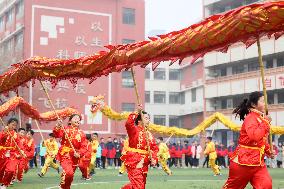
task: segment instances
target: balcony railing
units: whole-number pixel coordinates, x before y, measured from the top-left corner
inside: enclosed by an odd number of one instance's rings
[[[231,115],[233,111],[233,108],[229,108],[231,109],[218,109],[214,111],[208,111],[206,112],[206,116],[209,116],[217,112],[219,112],[225,115]],[[284,108],[283,104],[269,104],[268,107],[269,111],[272,112],[283,111],[284,109]]]
[[[212,79],[210,79],[206,80],[206,84],[213,84],[221,82],[225,82],[235,80],[240,80],[244,79],[260,77],[260,70],[256,70],[258,71],[254,71],[242,73],[226,76],[219,77]],[[275,68],[265,69],[265,75],[273,75],[277,74],[282,73],[284,72],[284,67],[277,67]]]
[[[5,10],[6,12],[6,9],[10,7],[10,6],[16,2],[18,1],[16,0],[0,0],[0,14],[2,14]]]

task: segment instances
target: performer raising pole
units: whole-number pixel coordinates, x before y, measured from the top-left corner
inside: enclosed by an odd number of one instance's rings
[[[261,92],[254,92],[250,94],[248,99],[244,99],[243,101],[233,112],[237,116],[244,121],[241,128],[238,145],[235,151],[232,155],[230,159],[229,177],[227,181],[223,187],[223,189],[244,189],[249,182],[250,182],[254,189],[272,189],[272,180],[269,174],[264,161],[264,156],[274,158],[274,153],[270,151],[270,146],[268,142],[267,138],[269,134],[271,118],[269,115],[266,115],[265,104],[265,98]]]
[[[59,161],[63,170],[61,176],[61,180],[60,187],[63,189],[70,189],[72,181],[73,181],[74,174],[76,169],[79,164],[80,157],[83,157],[86,150],[87,143],[86,139],[86,135],[84,133],[79,127],[81,120],[81,116],[77,114],[74,114],[69,117],[69,122],[68,126],[63,126],[61,122],[59,122],[53,130],[54,137],[56,138],[60,138],[61,140],[61,146],[59,149],[58,153],[57,158]],[[73,149],[71,146],[72,143]],[[64,129],[62,128],[65,127]]]
[[[15,131],[16,127],[17,127],[18,121],[16,118],[10,118],[7,123],[7,127],[3,121],[1,117],[0,120],[4,127],[4,129],[0,134],[0,183],[2,183],[1,188],[0,186],[1,189],[5,189],[11,184],[13,177],[15,174],[18,163],[17,159],[21,157],[25,158],[27,157],[23,151],[24,147],[20,141],[20,139],[18,135]]]
[[[148,167],[150,164],[155,165],[157,164],[157,158],[158,146],[157,146],[154,138],[151,133],[147,131],[147,127],[149,123],[149,115],[142,110],[142,106],[140,105],[140,101],[138,92],[134,72],[132,68],[132,73],[136,95],[138,103],[138,108],[136,112],[130,114],[127,121],[125,125],[129,139],[129,146],[125,150],[125,154],[122,155],[121,159],[124,163],[127,170],[130,183],[123,186],[122,189],[145,189]]]

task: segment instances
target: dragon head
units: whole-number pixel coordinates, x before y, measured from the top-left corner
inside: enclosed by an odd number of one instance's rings
[[[92,114],[96,114],[98,110],[100,110],[105,104],[104,100],[104,96],[103,95],[100,95],[96,96],[88,102],[91,104],[91,110]]]

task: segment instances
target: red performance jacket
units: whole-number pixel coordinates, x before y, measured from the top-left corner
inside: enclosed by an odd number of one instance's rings
[[[53,130],[53,133],[55,138],[61,138],[61,146],[59,149],[57,157],[59,161],[66,158],[73,158],[78,159],[74,157],[74,152],[69,141],[68,140],[66,136],[67,133],[67,135],[71,141],[71,142],[77,153],[79,153],[80,157],[83,157],[87,147],[87,142],[85,134],[84,135],[83,131],[76,127],[70,126],[65,126],[66,135],[61,127],[59,130],[56,126]]]
[[[233,161],[241,165],[250,166],[264,166],[264,155],[270,156],[271,153],[268,142],[268,136],[270,128],[270,124],[269,122],[262,113],[256,110],[252,110],[246,117],[244,121],[240,132],[239,143],[237,148],[231,158]]]
[[[125,165],[131,168],[136,169],[139,162],[143,162],[143,172],[147,172],[148,171],[148,167],[150,163],[148,151],[147,146],[146,138],[143,126],[140,125],[136,126],[135,124],[135,120],[137,116],[137,114],[133,113],[131,114],[130,114],[127,121],[125,125],[128,134],[129,140],[129,147],[125,149],[126,153],[125,154],[121,156],[121,160],[124,161]],[[157,157],[158,150],[159,150],[157,145],[156,144],[155,139],[149,131],[146,132],[148,132],[149,142],[151,154],[153,159],[157,162],[158,158]]]

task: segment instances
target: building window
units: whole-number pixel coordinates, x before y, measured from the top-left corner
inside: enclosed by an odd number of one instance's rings
[[[180,70],[176,69],[170,69],[169,72],[169,80],[180,80]]]
[[[191,65],[190,69],[191,67],[191,77],[195,77],[197,73],[196,72],[196,65],[194,64],[192,65]]]
[[[4,49],[5,53],[12,53],[13,45],[13,38],[11,39],[5,43],[5,51]]]
[[[191,125],[192,127],[190,128],[194,128],[198,125],[198,121],[197,116],[193,115],[191,117]]]
[[[226,76],[227,74],[227,68],[225,67],[221,68],[220,69],[220,76]]]
[[[130,112],[134,112],[135,108],[135,103],[122,103],[122,111]]]
[[[150,103],[150,91],[145,91],[145,101],[146,103]]]
[[[122,86],[125,88],[133,88],[134,86],[134,84],[131,72],[129,71],[123,71],[122,74]]]
[[[232,73],[235,74],[243,73],[244,71],[244,65],[236,65],[232,67]]]
[[[259,70],[259,63],[257,62],[249,62],[248,65],[248,69],[249,73],[250,71],[254,71]]]
[[[284,66],[284,62],[282,57],[278,57],[280,58],[277,58],[277,67],[281,67]]]
[[[159,103],[163,104],[166,103],[166,92],[162,91],[154,91],[154,103]]]
[[[222,99],[221,102],[221,109],[227,109],[227,99]]]
[[[166,116],[164,115],[154,115],[154,124],[161,125],[166,125]]]
[[[178,116],[170,115],[169,118],[169,126],[173,126],[180,127],[180,123],[179,118]]]
[[[5,29],[4,24],[4,19],[3,15],[0,19],[0,31],[4,31],[4,27]]]
[[[185,104],[185,92],[181,92],[180,95],[180,104]]]
[[[24,5],[23,0],[21,0],[21,1],[17,3],[16,8],[16,18],[19,18],[23,16],[24,14]]]
[[[122,44],[128,44],[135,43],[135,40],[131,39],[122,39]]]
[[[233,99],[227,99],[227,108],[231,108],[229,109],[233,108]]]
[[[166,78],[166,73],[165,68],[157,68],[154,72],[154,79],[159,80],[165,80]]]
[[[12,23],[13,19],[13,11],[11,8],[6,14],[6,21],[7,25],[10,25]]]
[[[135,23],[135,9],[129,8],[123,8],[123,24],[129,24],[134,25]]]
[[[267,94],[267,98],[268,104],[275,104],[274,101],[274,93],[269,91]]]
[[[17,34],[17,36],[15,38],[15,48],[17,51],[21,51],[23,48],[23,33],[21,33]]]
[[[150,70],[151,69],[147,68],[145,70],[145,79],[150,79]]]
[[[180,94],[177,92],[170,92],[169,95],[169,104],[180,104]]]
[[[245,3],[244,4],[246,5],[255,3],[259,1],[260,0],[245,0]]]
[[[278,93],[278,103],[279,103],[283,104],[284,102],[284,89],[283,89],[281,90],[280,90],[276,93]]]
[[[196,102],[196,88],[192,88],[194,89],[191,89],[191,100],[192,102]]]
[[[266,64],[265,65],[266,69],[273,68],[273,59],[268,59],[267,61],[266,59]]]
[[[4,46],[2,44],[0,47],[0,56],[4,56]]]

